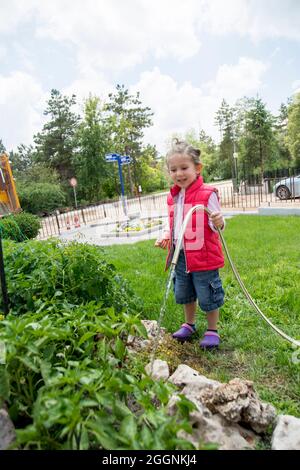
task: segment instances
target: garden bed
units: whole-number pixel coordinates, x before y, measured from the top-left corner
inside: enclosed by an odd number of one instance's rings
[[[108,231],[101,234],[101,237],[106,238],[132,237],[136,237],[149,234],[155,232],[162,231],[163,222],[162,218],[156,218],[142,217],[140,218],[136,218],[130,219],[124,222],[118,223],[114,225],[113,229],[108,229]]]

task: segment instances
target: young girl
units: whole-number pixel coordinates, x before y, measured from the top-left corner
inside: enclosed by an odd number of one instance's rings
[[[218,348],[220,341],[217,326],[219,315],[219,308],[224,304],[224,292],[218,269],[224,266],[224,258],[217,228],[224,229],[225,224],[221,211],[216,188],[204,184],[201,174],[202,166],[200,159],[200,151],[187,143],[175,139],[166,159],[169,173],[174,183],[167,200],[169,212],[169,220],[170,232],[165,232],[163,239],[156,241],[155,246],[169,249],[166,268],[170,265],[182,222],[186,214],[191,207],[200,204],[206,206],[211,212],[210,218],[205,211],[199,210],[193,212],[182,241],[182,246],[175,271],[174,288],[176,303],[184,305],[185,323],[172,336],[179,341],[183,342],[191,339],[196,332],[195,321],[198,300],[200,308],[207,314],[208,327],[200,343],[200,347],[204,349]]]

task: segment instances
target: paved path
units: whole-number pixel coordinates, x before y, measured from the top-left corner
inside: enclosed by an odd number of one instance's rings
[[[117,222],[123,222],[127,219],[123,216],[117,221],[110,218],[102,219],[76,229],[69,230],[62,232],[59,238],[62,240],[75,240],[79,242],[103,246],[118,244],[130,244],[145,240],[157,239],[163,235],[163,231],[167,226],[167,216],[163,215],[159,212],[152,212],[151,217],[160,217],[164,223],[151,231],[150,230],[136,236],[132,235],[125,236],[111,237],[107,238],[104,234],[114,231]],[[280,205],[276,204],[276,207],[261,207],[257,209],[251,209],[239,210],[223,208],[222,211],[225,218],[230,218],[236,215],[300,215],[300,211],[299,204],[290,205],[284,204]]]
[[[95,221],[90,225],[83,226],[77,229],[74,229],[62,232],[59,238],[62,240],[75,240],[82,243],[86,243],[103,246],[119,244],[130,244],[145,240],[157,239],[162,236],[164,228],[167,226],[167,217],[157,213],[152,215],[161,217],[164,223],[155,230],[151,232],[149,231],[146,233],[135,236],[131,235],[107,238],[102,236],[105,233],[114,231],[116,227],[116,222],[111,219],[107,219],[104,223],[103,220]],[[235,215],[242,214],[258,214],[258,210],[245,211],[224,209],[223,212],[225,218],[229,218]]]

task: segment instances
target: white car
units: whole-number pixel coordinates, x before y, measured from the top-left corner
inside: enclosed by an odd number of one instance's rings
[[[278,198],[282,200],[291,198],[292,197],[300,197],[300,175],[289,177],[283,179],[276,183],[273,189],[274,193]]]

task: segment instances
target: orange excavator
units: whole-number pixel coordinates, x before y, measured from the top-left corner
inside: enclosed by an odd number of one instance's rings
[[[7,214],[12,213],[19,212],[21,209],[11,169],[9,159],[6,153],[0,154],[0,217]]]
[[[0,218],[5,215],[21,211],[21,209],[12,173],[8,156],[5,152],[0,155]],[[2,306],[4,315],[7,315],[9,312],[9,300],[6,283],[4,264],[2,243],[1,230],[0,231],[0,280],[2,295]]]

